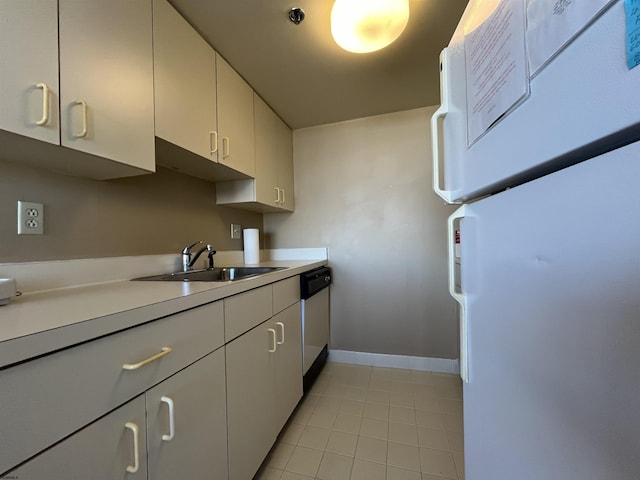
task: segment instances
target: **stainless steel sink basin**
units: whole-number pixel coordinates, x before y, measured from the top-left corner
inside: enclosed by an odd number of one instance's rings
[[[267,273],[288,268],[286,267],[217,267],[212,269],[191,271],[157,275],[132,279],[135,281],[171,281],[194,282],[221,282],[234,281]]]

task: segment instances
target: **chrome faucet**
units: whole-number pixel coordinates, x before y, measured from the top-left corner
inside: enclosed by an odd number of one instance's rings
[[[199,251],[192,255],[191,249],[196,245],[203,243],[202,241],[198,241],[184,248],[182,252],[182,269],[184,273],[192,269],[193,266],[200,256],[204,251],[208,251],[209,267],[210,269],[214,267],[214,263],[213,256],[217,253],[210,244],[203,246]]]

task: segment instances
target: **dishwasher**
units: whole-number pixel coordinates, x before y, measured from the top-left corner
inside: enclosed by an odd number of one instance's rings
[[[328,355],[330,332],[329,321],[330,317],[329,308],[329,287],[331,283],[331,269],[327,267],[320,267],[304,273],[300,275],[301,306],[302,310],[303,362],[303,389],[305,393],[310,389],[326,362]]]

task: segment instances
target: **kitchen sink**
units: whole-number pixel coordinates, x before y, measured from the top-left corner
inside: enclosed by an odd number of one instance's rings
[[[194,282],[222,282],[233,281],[264,274],[287,268],[288,267],[215,267],[215,268],[203,270],[196,270],[185,272],[180,272],[143,277],[132,279],[135,281],[171,281]]]

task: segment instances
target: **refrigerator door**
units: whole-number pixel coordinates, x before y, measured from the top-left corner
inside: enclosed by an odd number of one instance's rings
[[[462,289],[465,295],[468,332],[469,380],[464,386],[465,467],[467,480],[634,480],[640,478],[640,242],[640,203],[636,195],[640,184],[640,143],[636,143],[466,206],[460,227],[462,246]]]
[[[450,203],[457,203],[493,193],[588,158],[593,152],[602,153],[640,138],[640,96],[636,94],[640,79],[640,68],[628,70],[625,55],[625,10],[623,1],[617,1],[569,45],[531,81],[531,95],[523,103],[497,123],[471,147],[467,147],[466,116],[465,55],[463,28],[465,16],[441,58],[441,106],[432,120],[435,173],[435,191]],[[473,10],[473,0],[464,15]]]

